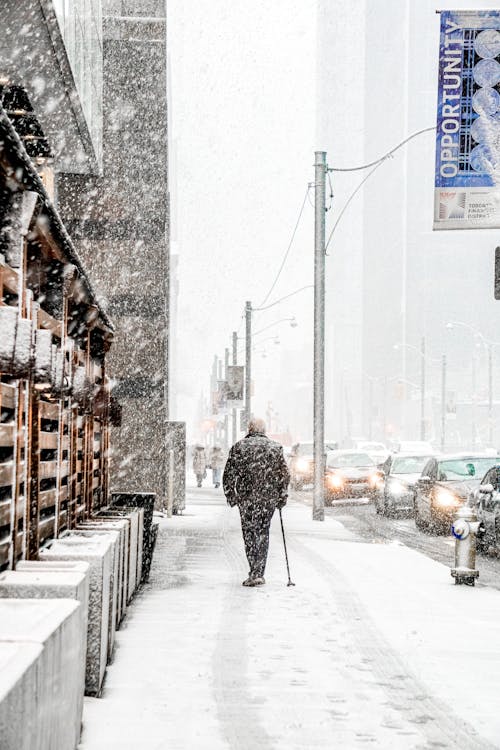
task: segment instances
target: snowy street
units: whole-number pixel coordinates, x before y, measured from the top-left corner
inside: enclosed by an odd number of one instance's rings
[[[265,587],[246,590],[240,584],[247,574],[237,510],[227,508],[220,490],[190,490],[185,515],[162,521],[150,581],[136,597],[118,634],[114,663],[109,667],[101,699],[86,698],[81,750],[184,749],[253,748],[353,748],[367,746],[382,748],[499,748],[500,728],[496,690],[500,659],[495,645],[500,614],[500,593],[480,583],[474,588],[454,586],[447,567],[397,542],[370,541],[336,521],[330,511],[324,524],[312,523],[308,506],[293,500],[284,511],[293,587],[288,587],[278,516],[273,521]]]

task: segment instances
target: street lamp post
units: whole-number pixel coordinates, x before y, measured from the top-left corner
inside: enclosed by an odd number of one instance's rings
[[[426,341],[424,336],[422,336],[421,341],[420,350],[415,346],[406,343],[402,344],[395,344],[393,348],[398,349],[408,348],[418,353],[421,358],[420,392],[420,439],[424,442],[426,433],[425,416],[425,405],[426,373]]]
[[[314,265],[314,388],[313,401],[314,407],[313,416],[314,462],[313,520],[324,521],[324,487],[325,465],[324,438],[324,367],[325,349],[324,342],[325,320],[325,184],[327,167],[326,162],[326,152],[318,150],[315,154],[315,242]]]
[[[245,349],[246,353],[245,366],[245,429],[248,430],[251,414],[251,356],[252,344],[251,340],[252,332],[252,306],[251,301],[247,301],[245,309],[245,322],[246,326],[245,331]]]
[[[232,362],[233,366],[237,366],[237,343],[238,339],[237,332],[233,330],[232,337]],[[232,440],[233,446],[236,441],[237,437],[237,411],[236,407],[233,407],[232,412]]]

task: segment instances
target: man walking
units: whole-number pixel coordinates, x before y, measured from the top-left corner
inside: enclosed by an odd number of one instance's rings
[[[238,505],[240,513],[243,536],[246,553],[250,568],[249,577],[243,582],[243,586],[256,586],[265,584],[264,575],[268,552],[270,523],[276,507],[281,508],[286,504],[289,474],[281,446],[267,437],[265,423],[262,419],[252,419],[249,424],[247,436],[232,446],[224,471],[223,480],[224,493],[230,506]]]

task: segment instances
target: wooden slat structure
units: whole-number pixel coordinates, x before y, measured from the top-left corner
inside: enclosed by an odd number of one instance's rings
[[[19,558],[36,559],[41,545],[73,526],[106,503],[108,494],[109,398],[106,371],[106,357],[113,335],[113,327],[98,303],[90,282],[64,227],[46,192],[36,167],[28,156],[9,119],[0,106],[0,569],[13,568]]]

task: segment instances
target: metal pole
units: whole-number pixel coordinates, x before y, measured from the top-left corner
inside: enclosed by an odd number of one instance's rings
[[[489,447],[493,446],[493,357],[492,346],[490,343],[488,346],[488,424],[489,426],[488,433]]]
[[[324,440],[324,369],[325,347],[324,340],[325,318],[325,194],[326,164],[326,152],[318,150],[315,154],[315,243],[314,266],[314,411],[313,416],[314,438],[314,473],[313,520],[324,521],[324,487],[325,465]]]
[[[246,335],[245,333],[246,358],[245,375],[245,429],[248,429],[248,427],[251,415],[251,352],[252,344],[251,340],[252,310],[252,306],[251,301],[247,301],[245,309]]]
[[[233,406],[232,413],[232,444],[236,443],[237,437],[237,409]],[[235,330],[232,335],[232,363],[235,367],[237,364],[237,333]]]
[[[425,397],[426,355],[426,344],[425,337],[422,337],[421,342],[421,414],[420,437],[421,441],[425,441]]]
[[[442,362],[441,405],[441,451],[444,451],[446,439],[446,434],[445,436],[446,428],[446,355],[442,354]]]
[[[227,451],[229,447],[229,415],[227,411],[227,402],[226,405],[226,413],[224,417],[224,449]],[[224,378],[227,382],[229,360],[229,348],[225,348],[224,369]]]
[[[476,397],[476,360],[477,358],[476,349],[474,348],[472,359],[472,421],[471,428],[472,446],[474,450],[477,443],[476,424],[477,420]]]
[[[368,436],[369,440],[372,440],[373,434],[373,380],[371,377],[369,380],[369,413],[368,432]]]

